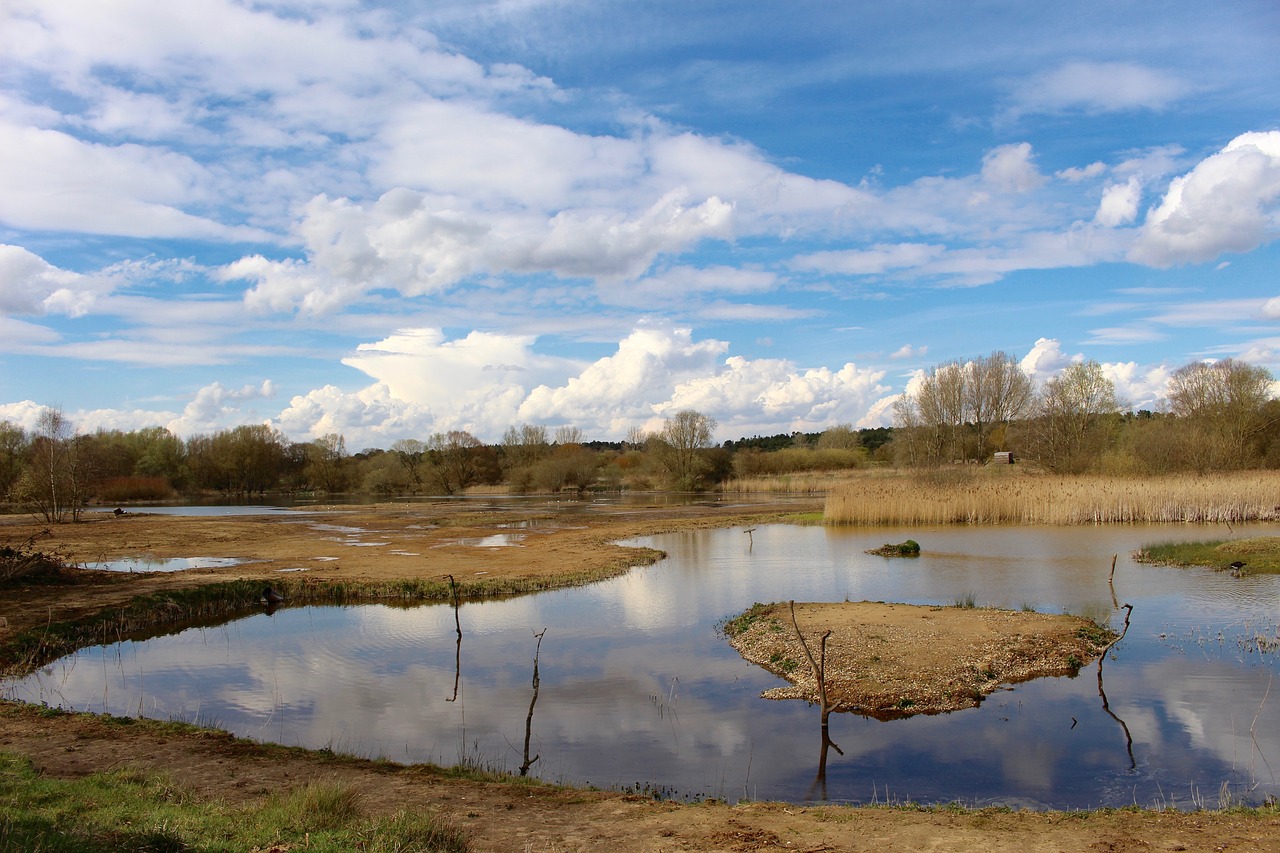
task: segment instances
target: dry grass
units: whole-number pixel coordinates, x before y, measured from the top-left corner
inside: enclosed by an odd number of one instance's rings
[[[816,471],[734,478],[722,484],[720,490],[727,494],[827,494],[840,487],[854,484],[875,475],[867,470],[844,470]]]
[[[1205,475],[1127,478],[1096,475],[1066,476],[1032,473],[1010,468],[956,468],[885,476],[861,476],[833,490],[827,498],[824,519],[829,524],[1035,524],[1063,525],[1161,522],[1231,523],[1280,520],[1280,472],[1254,471]]]

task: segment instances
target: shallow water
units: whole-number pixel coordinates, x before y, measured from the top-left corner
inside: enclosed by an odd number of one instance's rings
[[[592,586],[462,606],[457,617],[464,634],[459,655],[454,611],[446,606],[401,608],[378,605],[288,608],[175,635],[84,650],[4,689],[10,696],[76,708],[197,720],[255,738],[408,761],[469,762],[511,770],[522,764],[536,637],[544,628],[530,747],[532,774],[555,781],[652,790],[667,796],[870,802],[948,802],[1066,808],[1129,805],[1218,806],[1220,792],[1254,803],[1280,792],[1272,767],[1280,767],[1280,685],[1270,694],[1280,663],[1273,644],[1280,626],[1280,577],[1140,566],[1129,552],[1149,542],[1229,535],[1204,527],[845,529],[775,526],[668,534],[635,542],[668,551],[668,560]],[[825,780],[816,779],[822,745],[817,707],[759,698],[778,679],[743,661],[718,633],[717,624],[759,600],[866,600],[947,605],[972,596],[979,604],[1075,613],[1119,622],[1107,581],[1112,554],[1117,554],[1116,601],[1134,605],[1131,628],[1103,668],[1105,704],[1094,664],[1074,678],[1043,679],[995,693],[976,710],[887,722],[832,714],[830,735],[845,753],[828,752]],[[872,557],[863,550],[908,538],[919,540],[925,553],[914,560]],[[1236,529],[1235,536],[1276,535],[1280,528],[1270,525]]]
[[[240,558],[212,557],[161,558],[137,557],[111,560],[86,562],[84,568],[96,570],[123,572],[170,572],[204,568],[222,568],[245,564],[247,560]]]

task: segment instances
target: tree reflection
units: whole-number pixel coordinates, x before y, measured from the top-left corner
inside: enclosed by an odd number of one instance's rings
[[[1119,724],[1125,735],[1128,756],[1130,761],[1130,769],[1136,769],[1136,762],[1133,749],[1133,739],[1126,722],[1111,710],[1104,688],[1103,671],[1103,664],[1107,655],[1113,647],[1123,639],[1129,628],[1133,606],[1127,603],[1121,607],[1126,610],[1124,627],[1120,635],[1105,647],[1098,661],[1097,676],[1098,690],[1104,712]]]
[[[455,663],[455,679],[452,696],[445,701],[452,702],[457,701],[460,679],[460,658],[463,633],[461,629],[459,612],[460,604],[456,582],[452,574],[446,576],[449,580],[452,605],[454,613],[457,638],[456,642]]]
[[[532,695],[525,723],[525,732],[523,758],[523,762],[520,768],[520,776],[527,776],[532,764],[539,759],[541,755],[536,755],[530,758],[531,728],[533,712],[539,695],[540,681],[538,666],[540,651],[540,646],[547,629],[545,627],[542,631],[534,635],[537,639],[535,650],[532,681]]]

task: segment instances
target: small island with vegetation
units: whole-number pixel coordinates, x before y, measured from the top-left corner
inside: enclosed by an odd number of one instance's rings
[[[823,685],[829,708],[886,720],[972,708],[1001,686],[1049,676],[1074,675],[1082,666],[1096,659],[1116,636],[1111,630],[1081,617],[974,607],[962,603],[951,607],[865,602],[758,604],[723,624],[724,634],[744,658],[790,681],[790,686],[770,689],[763,694],[766,698],[819,701]],[[819,684],[809,655],[823,659],[824,685]]]

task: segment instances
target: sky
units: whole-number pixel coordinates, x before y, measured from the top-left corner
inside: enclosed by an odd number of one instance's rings
[[[164,426],[183,437],[264,422],[299,442],[338,432],[352,451],[459,429],[493,443],[513,424],[574,425],[589,439],[618,440],[689,408],[715,418],[717,439],[892,423],[892,402],[934,365],[1006,351],[1041,383],[1078,359],[1097,359],[1132,408],[1160,408],[1171,372],[1191,361],[1232,357],[1280,373],[1280,12],[1275,0],[1047,3],[927,0],[893,2],[522,0],[3,0],[0,4],[0,418],[32,429],[43,406],[57,406],[83,431]]]

